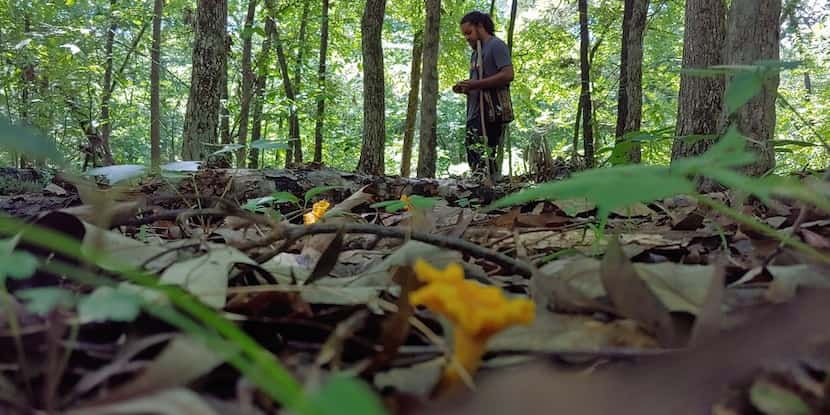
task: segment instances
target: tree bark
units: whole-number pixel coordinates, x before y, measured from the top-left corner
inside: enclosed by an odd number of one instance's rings
[[[294,76],[294,89],[295,97],[299,97],[302,84],[303,53],[305,48],[306,38],[306,33],[308,18],[310,0],[303,0],[303,8],[299,32],[297,39],[297,49]],[[294,153],[293,158],[295,163],[302,164],[303,160],[302,142],[300,132],[298,114],[298,110],[299,102],[294,102],[294,116],[297,127],[297,140],[293,142],[294,146]]]
[[[363,66],[363,112],[363,142],[357,169],[359,173],[378,175],[384,175],[385,117],[385,94],[382,37],[383,21],[386,5],[386,0],[367,0],[361,22]]]
[[[506,148],[508,159],[508,176],[513,176],[512,160],[512,142],[511,137],[510,124],[506,124],[504,134],[505,140],[503,145],[501,147],[500,156],[496,163],[501,169],[504,149]],[[513,0],[511,5],[510,18],[508,26],[508,48],[512,58],[513,52],[514,38],[514,34],[517,11],[518,0]]]
[[[726,65],[751,65],[760,61],[769,60],[777,61],[780,57],[780,18],[782,6],[781,0],[733,0],[728,15],[724,59]],[[774,148],[770,142],[774,134],[776,119],[775,105],[780,77],[776,71],[766,74],[762,91],[733,114],[729,114],[725,105],[720,120],[720,131],[724,131],[729,125],[735,125],[742,134],[748,138],[747,147],[758,155],[757,161],[743,169],[746,174],[759,176],[772,170],[775,166]],[[727,92],[730,85],[727,81]]]
[[[421,70],[423,50],[423,31],[419,30],[414,34],[410,78],[410,88],[408,97],[406,117],[405,121],[401,167],[401,176],[405,177],[409,177],[411,170],[411,161],[416,118],[418,109],[421,77]]]
[[[440,17],[441,7],[440,0],[426,0],[426,22],[424,32],[423,67],[422,72],[422,88],[419,156],[417,174],[419,178],[434,178],[436,174],[437,150],[437,111],[438,89],[438,73],[437,69],[440,41]]]
[[[296,155],[296,146],[295,141],[300,141],[300,129],[296,106],[296,97],[294,88],[289,75],[287,61],[283,46],[280,38],[278,28],[273,24],[271,34],[277,55],[285,93],[286,97],[289,101],[290,105],[289,110],[289,147],[286,151],[285,166],[288,167],[293,163],[293,156]],[[268,0],[268,6],[273,19],[275,18],[276,6],[273,0]],[[301,164],[302,160],[300,153],[300,158],[296,161]]]
[[[672,150],[672,161],[703,154],[715,142],[715,138],[718,133],[718,124],[722,109],[722,104],[725,82],[723,76],[705,77],[681,72],[681,76],[676,129],[676,137]],[[686,0],[683,58],[682,69],[701,69],[723,64],[723,48],[725,32],[726,10],[723,0]],[[683,139],[692,135],[694,139]]]
[[[101,121],[100,140],[103,156],[102,164],[109,166],[114,164],[110,144],[111,127],[110,112],[110,104],[112,92],[110,85],[112,85],[113,69],[113,47],[115,35],[117,28],[115,14],[116,0],[110,0],[110,16],[111,22],[107,34],[105,44],[105,69],[102,92],[101,103]]]
[[[222,67],[219,74],[220,96],[220,117],[219,132],[221,143],[227,145],[232,143],[229,107],[229,91],[228,84],[229,80],[228,75],[228,63],[227,58],[222,63]],[[229,56],[231,49],[232,41],[230,34],[226,30],[224,38],[224,48],[226,56]],[[225,0],[223,13],[227,16],[228,10],[227,0]]]
[[[206,155],[204,144],[217,142],[217,130],[219,117],[220,95],[220,74],[227,58],[225,46],[226,28],[226,0],[199,0],[197,8],[195,39],[192,55],[192,68],[191,83],[184,125],[182,152],[183,160],[203,160]]]
[[[625,0],[622,33],[622,39],[620,60],[621,64],[620,71],[616,133],[617,143],[626,142],[623,138],[625,134],[640,130],[642,117],[642,73],[643,51],[643,39],[649,2],[649,0]],[[632,142],[628,141],[629,149],[626,154],[627,163],[641,163],[641,146],[639,142]]]
[[[583,141],[585,164],[586,168],[592,168],[594,164],[594,150],[592,116],[592,107],[590,87],[589,41],[589,34],[587,14],[587,0],[578,0],[580,32],[580,57],[581,79],[581,92],[580,97],[582,104],[582,119]]]
[[[254,81],[251,52],[252,47],[253,25],[257,4],[257,0],[249,0],[248,7],[245,19],[243,32],[242,66],[239,125],[238,143],[243,147],[238,150],[236,159],[238,168],[245,168],[248,126],[250,111],[250,106]]]
[[[328,45],[329,7],[329,0],[322,0],[321,36],[320,41],[318,76],[317,106],[315,128],[314,162],[322,164],[323,129],[325,109],[326,71],[326,61]]]
[[[161,34],[161,20],[163,9],[163,0],[154,0],[154,6],[151,57],[150,86],[150,119],[151,141],[151,171],[155,173],[159,172],[160,167],[161,151],[160,145],[161,141],[161,128],[160,79],[160,56]]]
[[[257,75],[254,90],[254,99],[252,120],[251,143],[255,142],[264,138],[262,134],[262,116],[264,100],[264,92],[269,73],[268,62],[272,44],[271,34],[273,33],[275,24],[274,19],[266,15],[265,28],[266,36],[262,44],[261,50],[256,61]],[[249,154],[248,164],[250,168],[259,168],[259,150],[255,148],[250,148]]]

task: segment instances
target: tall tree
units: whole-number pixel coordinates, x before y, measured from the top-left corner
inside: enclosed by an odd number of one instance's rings
[[[580,53],[581,87],[580,99],[581,105],[584,155],[585,161],[585,166],[589,168],[593,167],[594,161],[594,144],[593,140],[592,107],[590,85],[589,38],[587,0],[578,0],[580,35]]]
[[[504,134],[505,139],[503,145],[499,146],[499,156],[497,162],[499,173],[501,169],[505,148],[508,155],[508,175],[512,176],[513,172],[512,167],[512,150],[511,133],[510,124],[505,125]],[[514,34],[517,12],[517,0],[513,0],[511,5],[510,18],[508,25],[508,32],[507,37],[508,49],[512,57],[513,54]]]
[[[728,14],[724,56],[725,65],[751,65],[763,61],[774,61],[780,59],[780,18],[782,6],[781,0],[733,0]],[[729,125],[735,125],[744,136],[748,137],[747,147],[758,155],[756,162],[743,169],[746,173],[752,175],[761,175],[773,169],[775,165],[774,147],[771,142],[776,124],[776,112],[775,105],[779,83],[779,74],[775,71],[769,71],[765,74],[762,91],[731,115],[728,106],[724,105],[720,122],[721,132]],[[728,81],[726,90],[728,95],[731,81]]]
[[[386,5],[386,0],[366,0],[365,8],[361,21],[363,68],[363,142],[357,169],[359,173],[378,175],[382,175],[384,171],[385,119],[385,94],[382,37],[383,21]]]
[[[641,147],[639,142],[627,141],[623,139],[625,134],[640,130],[642,117],[642,79],[643,41],[649,0],[625,0],[622,28],[622,36],[620,60],[620,72],[616,132],[617,143],[623,143],[627,147],[626,158],[628,163],[639,163],[641,159]]]
[[[677,139],[673,142],[672,153],[672,161],[704,153],[713,143],[718,132],[718,123],[722,109],[722,99],[725,85],[723,77],[705,77],[689,74],[683,71],[681,75],[676,130]],[[723,45],[725,33],[726,9],[723,0],[687,0],[685,6],[685,19],[682,64],[683,69],[700,69],[722,64]]]
[[[155,173],[159,171],[160,166],[161,150],[160,146],[161,138],[161,113],[160,90],[160,68],[161,26],[161,19],[163,11],[163,0],[154,0],[154,11],[152,25],[152,39],[151,58],[150,81],[150,121],[151,143],[151,171]]]
[[[256,65],[257,74],[254,89],[253,98],[254,100],[252,114],[251,143],[263,139],[262,128],[262,117],[264,98],[264,92],[269,72],[269,56],[271,52],[272,38],[271,34],[274,32],[275,20],[269,16],[266,16],[265,27],[265,31],[266,35],[263,41],[260,52],[256,60]],[[249,157],[248,164],[249,168],[259,168],[259,153],[258,149],[252,147],[249,152]]]
[[[232,144],[229,107],[228,66],[228,60],[227,58],[222,61],[222,67],[219,74],[220,96],[220,116],[219,133],[221,144]],[[224,41],[224,45],[226,56],[229,56],[231,50],[232,38],[230,34],[226,31]],[[227,0],[225,0],[223,13],[226,17],[228,13],[228,7]]]
[[[238,144],[242,146],[237,152],[237,165],[240,169],[245,167],[248,126],[250,110],[250,106],[254,81],[254,75],[252,67],[252,47],[253,25],[257,4],[257,0],[249,0],[248,7],[244,23],[244,28],[242,34],[243,39],[242,60],[241,64],[242,68],[242,72],[240,98],[240,106]]]
[[[303,0],[303,8],[297,40],[297,47],[294,76],[294,89],[295,97],[299,98],[302,85],[302,69],[304,65],[303,54],[306,42],[306,35],[308,16],[310,9],[310,0]],[[296,108],[299,106],[299,102],[294,102],[293,106],[295,109],[294,113],[297,120],[297,140],[293,141],[294,147],[294,161],[300,165],[303,161],[302,142],[299,127],[299,122]]]
[[[411,162],[415,124],[419,100],[421,77],[421,69],[423,50],[423,32],[419,30],[414,34],[410,75],[410,87],[407,104],[407,109],[404,127],[404,133],[401,166],[401,176],[408,177],[411,171]]]
[[[326,63],[328,44],[329,6],[329,0],[322,0],[322,6],[321,29],[319,55],[318,78],[317,105],[315,127],[314,163],[322,163],[323,131],[323,124],[325,112],[326,69]]]
[[[435,177],[437,156],[437,111],[438,89],[438,73],[437,69],[439,50],[440,18],[441,7],[440,0],[426,0],[426,22],[424,30],[423,66],[422,75],[422,87],[419,156],[416,176],[430,178]]]
[[[105,44],[105,69],[101,101],[101,121],[100,141],[103,151],[103,165],[110,165],[114,164],[112,153],[110,146],[111,125],[110,114],[110,104],[112,92],[110,86],[113,82],[113,48],[115,33],[117,29],[116,18],[116,0],[110,0],[110,25],[107,34]]]
[[[225,46],[226,15],[225,0],[198,0],[192,57],[192,69],[190,90],[184,123],[182,157],[187,160],[200,160],[205,158],[205,143],[217,143],[217,131],[219,116],[220,92],[220,72],[227,57]]]
[[[295,143],[300,141],[300,128],[297,110],[295,89],[289,74],[286,55],[281,40],[277,26],[273,25],[270,33],[277,55],[284,91],[289,103],[289,147],[286,151],[285,167],[289,167],[293,162],[302,163],[301,145]],[[274,0],[268,0],[268,7],[272,18],[276,18],[276,6]],[[301,153],[296,152],[299,148]]]

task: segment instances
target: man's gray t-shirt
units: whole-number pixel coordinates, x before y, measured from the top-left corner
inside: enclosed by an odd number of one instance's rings
[[[504,67],[512,64],[510,53],[506,44],[500,39],[492,35],[487,41],[482,42],[482,54],[483,78],[489,77],[495,74]],[[468,91],[467,108],[467,121],[473,120],[479,117],[479,89]],[[477,52],[473,50],[470,63],[470,79],[475,80],[479,80],[479,75],[477,69]]]

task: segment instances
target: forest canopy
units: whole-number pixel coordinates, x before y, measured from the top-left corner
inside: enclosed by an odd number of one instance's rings
[[[346,171],[355,169],[364,137],[363,60],[361,49],[364,2],[276,1],[164,1],[159,24],[159,99],[160,157],[162,162],[197,158],[183,153],[199,8],[226,7],[226,78],[217,80],[223,90],[216,92],[220,110],[214,117],[217,140],[204,154],[222,150],[224,144],[248,145],[258,139],[263,155],[252,156],[268,166],[282,166],[286,160],[284,147],[291,144],[289,159],[301,152],[307,161],[314,158],[316,142],[320,142],[320,162]],[[10,2],[0,10],[0,50],[3,60],[0,112],[14,123],[30,125],[55,142],[75,166],[82,167],[89,147],[102,147],[94,164],[150,164],[151,150],[151,65],[153,53],[153,1],[66,1]],[[516,77],[511,87],[517,116],[509,131],[509,151],[504,155],[503,170],[523,173],[532,170],[533,156],[541,147],[549,156],[567,159],[584,147],[573,142],[580,98],[580,27],[577,1],[547,0],[520,2],[512,18],[510,1],[443,1],[440,6],[436,140],[436,174],[440,176],[466,171],[464,147],[464,97],[450,92],[452,84],[467,77],[470,50],[459,31],[458,20],[471,10],[491,11],[499,39],[510,38]],[[781,71],[773,139],[777,172],[824,167],[828,156],[819,141],[830,132],[826,115],[830,94],[830,22],[826,0],[784,0],[780,12],[780,61],[794,63]],[[645,3],[641,49],[641,123],[637,129],[644,163],[668,164],[678,124],[678,100],[683,62],[685,1],[653,0]],[[617,136],[621,72],[621,46],[628,2],[609,0],[587,0],[587,16],[592,128],[596,165],[608,165]],[[385,174],[400,173],[411,81],[413,46],[424,36],[425,2],[404,0],[386,3],[382,29],[384,115],[383,148]],[[15,153],[3,152],[0,159],[4,165],[32,164]],[[421,123],[414,122],[413,172],[417,163]],[[320,55],[324,4],[327,16],[326,51]],[[321,77],[321,56],[327,56]]]

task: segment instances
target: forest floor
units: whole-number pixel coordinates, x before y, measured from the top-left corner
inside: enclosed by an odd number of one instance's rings
[[[44,266],[23,278],[8,267],[15,243],[3,242],[0,274],[7,275],[0,334],[0,413],[27,413],[37,410],[92,414],[149,412],[153,413],[274,414],[280,407],[269,390],[225,360],[228,355],[199,341],[198,331],[184,330],[159,310],[160,301],[114,270],[126,268],[146,270],[164,284],[177,284],[271,352],[311,397],[334,373],[356,376],[371,386],[389,413],[750,414],[830,414],[830,298],[827,259],[830,254],[830,215],[780,198],[764,204],[730,190],[706,195],[800,242],[801,250],[682,195],[612,211],[604,229],[597,228],[597,207],[586,200],[538,201],[504,209],[484,210],[491,201],[521,189],[527,183],[507,180],[491,187],[468,181],[383,178],[322,170],[204,170],[176,182],[151,178],[121,187],[78,187],[56,178],[44,190],[0,197],[2,211],[77,239],[86,252],[97,252],[94,265],[21,241],[15,249],[44,259],[63,259],[79,272],[59,272]],[[500,302],[467,286],[444,286],[438,296],[448,304],[413,307],[409,300],[451,274],[458,264],[470,281],[496,288],[512,300],[531,298],[530,316],[493,315]],[[371,413],[350,397],[329,393],[329,413]],[[465,365],[460,338],[482,349]],[[197,321],[198,313],[173,300],[176,309]],[[485,332],[469,332],[464,320],[477,320]],[[504,329],[489,319],[521,322]],[[457,353],[448,365],[448,349]]]

